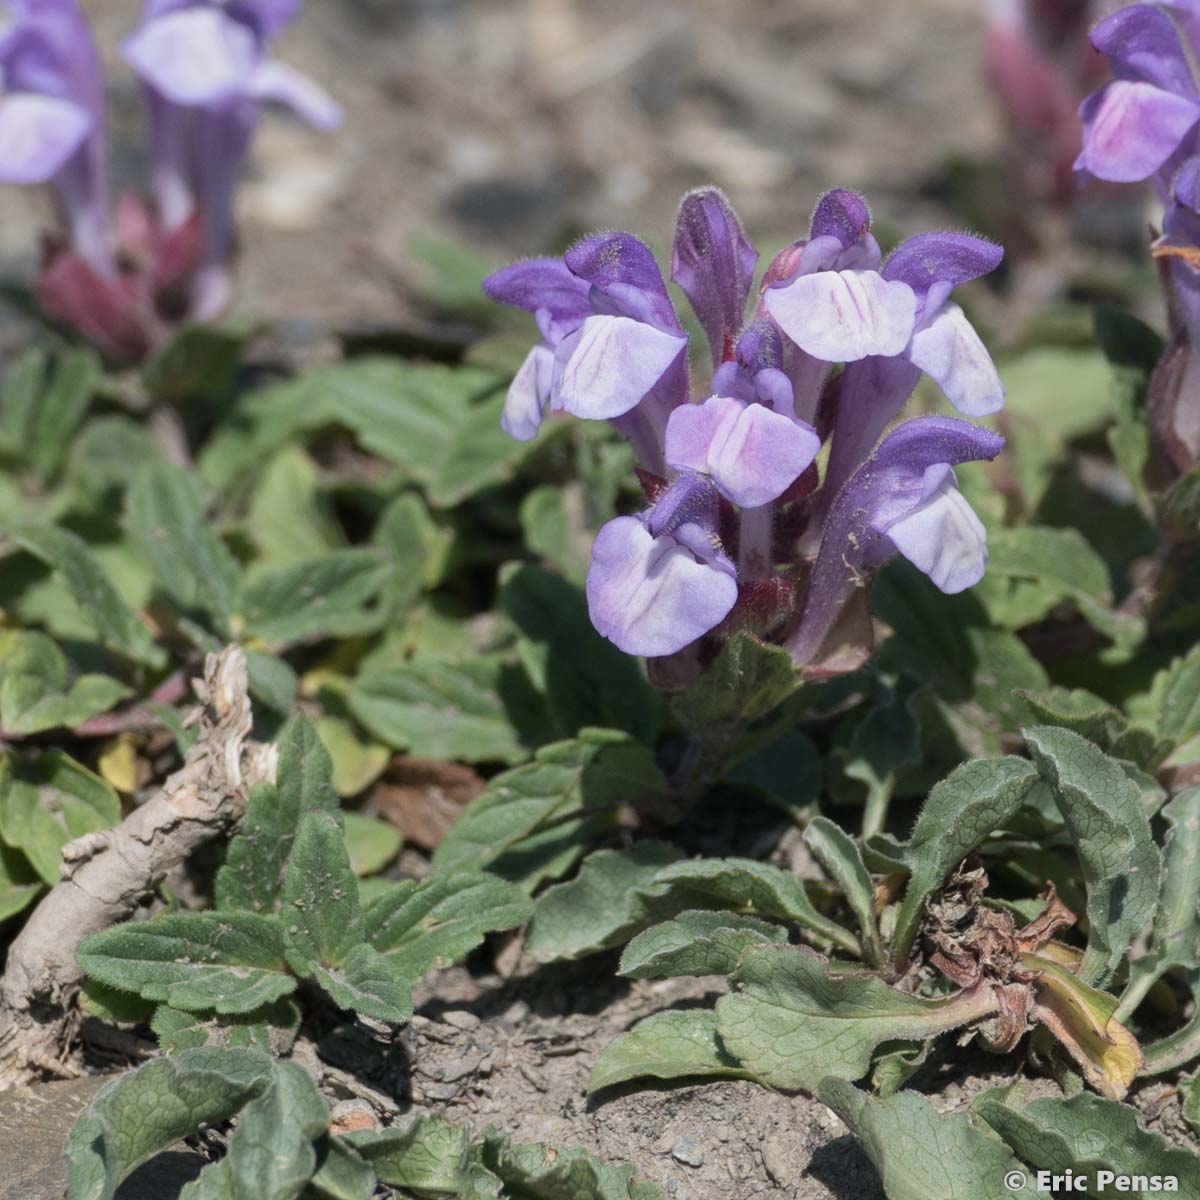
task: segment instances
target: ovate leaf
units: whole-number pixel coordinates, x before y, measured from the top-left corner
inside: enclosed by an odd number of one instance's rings
[[[469,762],[518,762],[529,755],[505,707],[495,666],[484,662],[451,663],[426,660],[395,668],[371,671],[356,679],[348,697],[349,709],[370,733],[388,745],[422,757],[443,758]]]
[[[221,1013],[244,1013],[253,1011],[295,990],[296,981],[288,972],[280,926],[276,919],[247,912],[168,913],[148,922],[128,922],[87,936],[76,955],[81,968],[98,981],[186,1011],[212,1010]]]
[[[817,1095],[853,1130],[877,1169],[888,1200],[1005,1200],[1012,1196],[1048,1200],[1049,1193],[1036,1187],[1011,1152],[1001,1143],[973,1126],[965,1113],[939,1114],[928,1100],[914,1092],[903,1091],[886,1099],[875,1099],[841,1079],[830,1079],[821,1084]]]
[[[1065,1176],[1069,1170],[1085,1181],[1086,1194],[1098,1198],[1112,1193],[1108,1189],[1100,1191],[1099,1174],[1103,1169],[1117,1175],[1154,1175],[1175,1178],[1179,1190],[1175,1193],[1186,1200],[1200,1199],[1200,1172],[1195,1155],[1169,1146],[1164,1139],[1141,1128],[1134,1108],[1084,1092],[1067,1099],[1045,1097],[1021,1106],[1005,1104],[990,1096],[976,1102],[976,1110],[1016,1153],[1039,1169]]]
[[[853,1081],[866,1074],[875,1048],[887,1040],[922,1040],[982,1018],[995,1009],[995,998],[983,990],[960,993],[945,999],[929,1000],[895,990],[873,975],[828,975],[824,958],[800,947],[764,946],[749,949],[730,981],[736,990],[717,1001],[718,1030],[725,1047],[746,1067],[773,1085],[788,1089],[814,1091],[827,1075]]]
[[[684,912],[674,919],[651,927],[640,933],[629,942],[622,955],[619,974],[631,978],[666,978],[682,976],[727,975],[735,970],[742,956],[749,947],[769,942],[787,942],[786,928],[750,916],[727,912],[696,910]]]
[[[291,565],[260,570],[248,581],[238,604],[246,634],[270,643],[284,644],[324,637],[346,637],[370,631],[379,623],[379,613],[372,607],[392,571],[386,559],[378,551],[350,548]]]
[[[221,1051],[195,1050],[156,1060],[105,1085],[79,1119],[67,1144],[69,1200],[112,1200],[121,1181],[141,1163],[207,1124],[213,1126],[233,1116],[268,1084],[273,1069],[270,1057],[247,1048]]]
[[[186,613],[205,613],[223,630],[227,629],[236,598],[238,575],[237,564],[207,519],[197,476],[175,466],[159,463],[145,467],[132,486],[127,497],[127,527],[167,595]]]
[[[661,1011],[637,1023],[630,1032],[618,1037],[604,1048],[591,1071],[588,1083],[589,1093],[637,1078],[672,1080],[692,1077],[757,1078],[724,1049],[718,1033],[716,1013],[701,1009]]]
[[[404,881],[396,884],[367,907],[364,919],[364,934],[375,948],[385,953],[404,977],[414,983],[431,969],[454,965],[474,949],[488,932],[514,928],[527,921],[534,908],[520,887],[487,873],[468,871],[436,872],[422,882]]]
[[[811,820],[804,833],[804,842],[845,897],[858,923],[868,961],[877,966],[882,966],[883,954],[874,912],[874,888],[858,845],[844,830],[826,817],[818,815]]]
[[[225,862],[217,873],[216,894],[218,908],[269,912],[274,908],[297,827],[307,812],[335,812],[338,800],[333,788],[331,760],[314,729],[302,714],[295,715],[282,730],[277,743],[279,756],[275,784],[261,783],[252,791],[239,833],[231,840]]]
[[[22,525],[8,534],[20,546],[58,572],[85,619],[90,622],[102,644],[138,662],[157,667],[165,661],[165,653],[155,645],[149,631],[123,599],[106,572],[81,538],[68,530],[48,525]]]
[[[68,662],[58,645],[43,634],[24,632],[11,635],[0,651],[0,725],[10,734],[27,735],[59,727],[74,728],[96,715],[105,711],[130,694],[130,689],[112,677],[98,674],[85,674],[72,678]]]
[[[538,900],[526,937],[526,950],[540,962],[571,960],[622,943],[639,924],[630,911],[633,889],[651,882],[660,868],[682,857],[679,851],[666,843],[643,840],[627,850],[598,850],[584,861],[576,878],[548,889]]]
[[[413,1191],[420,1195],[456,1196],[466,1168],[470,1140],[466,1129],[436,1117],[416,1117],[407,1126],[394,1126],[386,1130],[352,1132],[343,1139],[367,1161],[384,1184]]]
[[[21,759],[9,754],[0,763],[0,836],[10,846],[23,851],[46,884],[53,885],[60,881],[61,851],[67,843],[86,834],[115,826],[121,818],[120,798],[110,784],[59,751],[47,751],[33,758]]]
[[[1078,974],[1083,982],[1102,986],[1110,980],[1134,940],[1153,916],[1159,891],[1161,864],[1137,786],[1130,780],[1117,761],[1103,754],[1096,746],[1071,731],[1043,726],[1025,730],[1025,738],[1043,777],[1050,786],[1077,849],[1087,890],[1087,913],[1090,926],[1087,949]]]

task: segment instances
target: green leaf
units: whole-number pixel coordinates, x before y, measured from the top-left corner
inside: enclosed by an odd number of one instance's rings
[[[1086,1181],[1087,1195],[1098,1197],[1112,1194],[1097,1182],[1102,1169],[1117,1175],[1168,1176],[1178,1180],[1177,1194],[1190,1200],[1200,1200],[1200,1175],[1195,1154],[1169,1146],[1165,1140],[1140,1128],[1136,1109],[1086,1092],[1065,1099],[1046,1097],[1017,1108],[983,1096],[976,1103],[976,1111],[1019,1155],[1040,1170],[1063,1175],[1070,1171]]]
[[[467,1160],[470,1137],[465,1129],[437,1117],[417,1116],[405,1127],[396,1126],[382,1131],[359,1131],[345,1135],[343,1140],[366,1160],[384,1184],[409,1190],[423,1196],[457,1196]]]
[[[667,789],[649,749],[621,733],[584,729],[578,738],[540,748],[533,762],[494,777],[486,791],[462,812],[433,853],[436,869],[471,868],[488,869],[531,890],[543,879],[564,873],[581,855],[589,837],[612,825],[618,806],[651,803]]]
[[[283,659],[252,649],[245,649],[249,691],[253,699],[280,715],[287,715],[292,711],[298,688],[298,679],[292,667]]]
[[[534,907],[520,887],[489,874],[471,871],[437,871],[421,882],[405,881],[396,884],[369,906],[364,917],[364,934],[376,949],[385,953],[404,977],[414,983],[430,970],[455,965],[480,943],[488,932],[516,928],[529,919]]]
[[[254,328],[244,322],[221,324],[206,323],[185,325],[166,343],[143,369],[143,383],[148,393],[158,401],[173,404],[208,397],[219,397],[233,385],[241,353]]]
[[[274,909],[297,827],[307,812],[337,812],[337,798],[332,786],[332,763],[314,728],[301,713],[296,715],[287,724],[278,738],[279,759],[275,784],[260,784],[252,791],[239,833],[232,839],[216,880],[217,908],[268,912]]]
[[[1150,769],[1156,767],[1168,753],[1171,742],[1158,737],[1150,730],[1133,726],[1124,714],[1100,698],[1085,690],[1056,687],[1045,693],[1038,694],[1026,693],[1023,698],[1035,722],[1041,724],[1054,725],[1073,730],[1113,757],[1130,760]]]
[[[943,884],[952,869],[997,829],[1002,827],[1015,815],[1038,780],[1037,772],[1028,761],[1010,757],[964,763],[931,790],[907,843],[887,843],[887,853],[897,855],[911,875],[892,935],[893,954],[897,964],[906,963],[930,897]],[[883,849],[883,839],[870,839],[868,850]]]
[[[519,515],[525,542],[529,549],[546,560],[566,578],[579,585],[585,581],[590,561],[590,531],[585,526],[583,490],[574,482],[562,484],[544,484],[534,488],[526,495],[520,506]]]
[[[717,1000],[718,1030],[725,1047],[748,1068],[776,1087],[813,1092],[827,1075],[853,1081],[867,1073],[874,1050],[883,1042],[897,1039],[921,1040],[983,1018],[995,1010],[996,1000],[986,989],[960,993],[945,999],[929,1000],[895,990],[873,975],[829,975],[825,959],[804,947],[764,946],[749,948],[730,982],[738,990]]]
[[[1185,1119],[1195,1131],[1200,1132],[1200,1081],[1200,1076],[1194,1076],[1184,1088],[1184,1100],[1182,1112]]]
[[[127,922],[86,936],[76,956],[84,972],[101,982],[186,1011],[212,1010],[230,1014],[251,1012],[295,990],[296,982],[288,972],[280,926],[277,919],[246,912],[192,912],[165,914],[151,921]]]
[[[787,942],[787,932],[782,926],[769,923],[750,916],[718,911],[694,910],[684,912],[674,919],[650,927],[631,939],[622,954],[619,974],[628,978],[657,979],[684,976],[727,975],[735,970],[742,955],[748,947],[766,942]]]
[[[886,1043],[880,1047],[880,1052],[875,1059],[871,1075],[872,1085],[880,1099],[885,1099],[897,1092],[909,1081],[927,1061],[933,1041],[918,1042],[897,1042],[892,1049]]]
[[[43,881],[52,886],[60,881],[61,851],[66,844],[86,834],[114,827],[121,818],[120,801],[113,787],[60,751],[47,751],[31,759],[19,759],[9,753],[0,762],[0,836],[10,846],[23,851]]]
[[[669,1080],[697,1077],[707,1077],[757,1079],[753,1072],[745,1069],[721,1045],[715,1012],[701,1009],[662,1011],[640,1021],[627,1033],[616,1038],[604,1048],[592,1069],[588,1083],[588,1094],[638,1078]]]
[[[311,810],[302,817],[284,879],[281,900],[285,956],[296,973],[315,980],[339,1007],[351,1009],[361,1015],[395,1023],[405,1022],[412,1012],[409,986],[394,964],[367,943],[357,886],[339,824],[332,814]]]
[[[149,631],[125,602],[105,571],[81,538],[68,530],[47,525],[23,525],[9,531],[9,535],[17,544],[59,573],[80,611],[90,623],[101,643],[135,661],[155,667],[161,666],[165,660],[165,652],[155,645]]]
[[[536,663],[535,682],[547,696],[551,713],[561,733],[572,736],[580,727],[595,726],[623,730],[649,745],[655,743],[659,715],[657,697],[646,681],[635,658],[625,654],[596,632],[588,615],[586,600],[581,590],[565,580],[534,566],[511,564],[500,572],[499,605],[528,641],[525,664]]]
[[[112,1200],[121,1181],[144,1161],[206,1125],[217,1125],[233,1116],[268,1084],[273,1068],[269,1056],[248,1049],[216,1050],[191,1050],[174,1057],[158,1059],[104,1086],[76,1123],[67,1145],[69,1200]]]
[[[1193,971],[1200,969],[1200,790],[1199,786],[1183,792],[1161,810],[1169,828],[1164,841],[1162,883],[1153,925],[1153,935],[1150,950],[1131,965],[1127,986],[1116,1016],[1122,1020],[1132,1013],[1153,984],[1170,970],[1181,968]]]
[[[0,414],[0,437],[10,452],[20,456],[23,466],[29,466],[40,480],[46,481],[54,476],[66,452],[73,434],[86,413],[99,380],[100,370],[96,356],[89,350],[67,350],[52,359],[42,349],[30,349],[10,368],[6,377]]]
[[[127,499],[126,527],[154,571],[164,592],[186,613],[202,613],[215,620],[220,630],[228,630],[238,588],[238,565],[205,516],[205,504],[196,475],[180,468],[160,463],[143,468],[130,489]]]
[[[343,813],[345,843],[354,874],[359,877],[377,873],[393,859],[402,845],[401,835],[392,823],[351,812]]]
[[[1075,844],[1087,890],[1088,944],[1077,976],[1085,983],[1103,986],[1111,980],[1131,945],[1154,914],[1160,884],[1161,864],[1138,789],[1115,760],[1103,754],[1097,747],[1071,731],[1042,726],[1024,730],[1025,740],[1044,779],[1049,784]]]
[[[72,679],[67,659],[57,644],[43,634],[24,632],[11,634],[0,649],[0,725],[9,735],[27,735],[59,727],[74,728],[130,695],[130,689],[114,678],[97,674],[85,674]]]
[[[341,797],[355,796],[364,791],[377,779],[391,760],[393,752],[376,742],[363,740],[352,723],[339,717],[324,715],[317,720],[316,729],[332,760],[332,778],[335,791]]]
[[[490,1200],[494,1196],[535,1197],[539,1200],[665,1200],[664,1193],[654,1184],[633,1179],[633,1167],[606,1163],[575,1146],[519,1144],[489,1128],[484,1133],[482,1141],[472,1148],[472,1164],[496,1177],[502,1186],[497,1192],[468,1193],[472,1200],[477,1196]]]
[[[681,858],[681,851],[665,843],[646,839],[625,850],[599,850],[587,857],[574,880],[551,887],[539,897],[526,935],[525,948],[539,962],[568,961],[623,943],[640,924],[631,914],[632,891],[651,882],[662,867]]]
[[[239,606],[246,635],[279,645],[326,637],[347,637],[373,630],[379,623],[380,611],[372,606],[391,574],[391,566],[378,551],[366,549],[346,549],[295,564],[257,571],[247,582]]]
[[[684,728],[699,732],[731,724],[749,723],[767,715],[797,690],[802,681],[789,653],[780,647],[766,645],[743,630],[729,640],[715,662],[702,676],[673,699],[672,707]]]
[[[243,1109],[222,1164],[229,1173],[233,1196],[253,1197],[258,1200],[293,1200],[316,1171],[316,1156],[312,1141],[327,1131],[330,1118],[329,1108],[306,1071],[294,1061],[276,1061],[268,1086]]]
[[[407,492],[396,498],[381,515],[373,535],[373,541],[390,560],[392,568],[385,595],[390,620],[395,621],[407,611],[422,593],[441,582],[446,572],[455,536],[454,527],[433,517],[417,493]]]
[[[336,965],[316,964],[311,975],[338,1007],[354,1011],[357,1015],[393,1024],[404,1024],[412,1015],[411,987],[408,980],[397,963],[364,942],[352,947]]]
[[[1023,710],[1016,689],[1040,691],[1050,687],[1046,672],[1016,635],[1005,629],[989,628],[988,616],[972,592],[945,597],[913,566],[898,558],[880,572],[871,588],[871,610],[893,630],[893,636],[878,650],[877,661],[882,669],[932,683],[936,691],[936,705],[964,750],[971,755],[995,754]]]
[[[631,922],[636,929],[677,916],[687,910],[724,909],[795,923],[818,938],[858,958],[861,950],[857,938],[814,908],[801,879],[772,865],[743,858],[683,860],[661,868],[650,882],[635,888],[631,904]]]
[[[1200,734],[1200,646],[1196,646],[1187,655],[1175,659],[1169,666],[1155,676],[1151,693],[1151,701],[1156,719],[1156,727],[1162,736],[1181,742]]]
[[[278,1056],[290,1052],[299,1028],[301,1013],[293,998],[286,997],[268,1005],[239,1014],[218,1014],[214,1012],[189,1012],[161,1003],[154,1013],[151,1026],[164,1052],[172,1054],[199,1048],[223,1049],[249,1047]]]
[[[42,884],[32,866],[24,855],[0,842],[0,923],[25,909],[35,898],[41,890]]]
[[[326,1135],[316,1142],[318,1164],[305,1196],[309,1198],[315,1196],[323,1200],[371,1200],[376,1190],[377,1175],[368,1162],[341,1137]]]
[[[284,447],[263,466],[248,506],[245,529],[259,551],[259,559],[276,567],[292,565],[312,559],[316,554],[343,548],[344,538],[330,502],[320,491],[321,472],[305,449],[293,444]]]
[[[1036,1187],[1005,1145],[976,1128],[964,1113],[939,1114],[925,1097],[905,1090],[887,1099],[875,1099],[841,1079],[828,1079],[820,1085],[818,1096],[854,1131],[877,1170],[888,1200],[1005,1200],[1012,1196],[1048,1200],[1049,1193]],[[1018,1188],[1009,1184],[1020,1179]]]
[[[1031,526],[995,530],[988,539],[988,571],[976,594],[996,623],[1012,629],[1031,624],[1046,616],[1063,601],[1071,601],[1091,624],[1116,641],[1136,645],[1144,635],[1144,621],[1116,612],[1107,565],[1078,530]]]
[[[874,887],[857,844],[842,828],[824,816],[818,815],[810,821],[804,833],[805,844],[845,897],[858,923],[867,961],[876,966],[883,966],[883,949],[880,940],[874,910],[875,898]]]
[[[418,756],[473,762],[518,762],[529,755],[510,719],[498,685],[501,681],[493,664],[482,662],[449,663],[426,660],[405,666],[367,672],[356,679],[347,698],[351,712],[373,736],[396,749],[408,751]]]

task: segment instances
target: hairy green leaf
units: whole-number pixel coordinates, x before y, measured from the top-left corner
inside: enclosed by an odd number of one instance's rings
[[[40,633],[22,632],[9,635],[0,646],[0,726],[9,734],[28,735],[59,727],[74,728],[130,695],[130,689],[112,677],[98,674],[84,674],[74,678],[65,655],[54,641]]]
[[[1190,1200],[1200,1200],[1200,1162],[1195,1155],[1168,1146],[1164,1139],[1141,1129],[1134,1108],[1085,1092],[1066,1099],[1046,1096],[1017,1109],[992,1098],[982,1097],[975,1106],[981,1117],[1024,1159],[1040,1169],[1063,1175],[1070,1171],[1087,1181],[1087,1195],[1098,1197],[1111,1193],[1098,1184],[1099,1171],[1106,1170],[1119,1175],[1169,1176],[1178,1180],[1177,1194]]]
[[[204,1126],[228,1120],[267,1085],[273,1069],[271,1058],[254,1050],[241,1048],[229,1050],[192,1050],[173,1057],[157,1059],[103,1087],[76,1123],[67,1145],[69,1200],[112,1200],[121,1181],[141,1163]]]
[[[202,613],[214,620],[221,632],[227,631],[237,596],[238,565],[207,519],[197,476],[177,467],[157,462],[144,468],[131,487],[127,497],[126,527],[154,571],[163,590],[186,613]]]
[[[367,549],[346,549],[290,565],[260,570],[248,579],[238,606],[246,634],[278,645],[326,637],[347,637],[373,630],[379,624],[380,612],[374,605],[393,570],[381,552]]]
[[[378,951],[385,952],[403,976],[413,983],[431,969],[453,965],[461,960],[482,941],[487,932],[516,928],[529,919],[534,907],[522,889],[493,875],[471,871],[436,872],[421,882],[405,881],[396,884],[367,907],[364,917],[364,935]]]
[[[628,1032],[611,1041],[601,1053],[591,1071],[588,1083],[589,1093],[637,1078],[672,1080],[691,1077],[758,1078],[723,1048],[718,1034],[716,1013],[703,1009],[662,1011],[640,1021]]]
[[[20,912],[30,904],[41,890],[42,884],[28,859],[23,855],[0,842],[0,923]]]
[[[878,932],[874,908],[874,887],[857,843],[837,825],[826,817],[818,815],[809,822],[804,834],[804,842],[845,897],[858,923],[867,960],[877,966],[883,966],[883,951]]]
[[[861,949],[856,937],[813,907],[801,879],[779,868],[749,859],[728,858],[681,861],[661,868],[650,883],[638,887],[632,897],[631,922],[638,928],[674,917],[689,909],[731,909],[738,912],[793,922],[821,940],[829,942],[857,957]]]
[[[1088,945],[1077,975],[1083,982],[1103,987],[1112,978],[1132,943],[1153,915],[1159,893],[1161,865],[1138,789],[1115,760],[1103,754],[1096,746],[1069,730],[1041,726],[1025,730],[1025,738],[1042,775],[1050,785],[1076,847],[1087,889]]]
[[[720,911],[693,910],[683,912],[673,919],[646,929],[631,940],[622,953],[619,974],[631,978],[666,978],[682,976],[727,975],[734,971],[747,947],[768,942],[787,942],[787,932],[782,926],[769,923],[750,916]]]
[[[494,665],[486,662],[453,663],[425,660],[394,668],[370,671],[356,678],[348,697],[349,709],[370,733],[394,748],[421,756],[473,762],[517,763],[529,755],[511,721],[501,691],[504,680]]]
[[[295,990],[296,981],[288,972],[280,926],[275,918],[244,912],[167,913],[151,921],[126,923],[93,933],[83,940],[76,958],[85,972],[102,983],[188,1011],[210,1010],[230,1014],[251,1012]]]
[[[944,883],[950,872],[993,832],[1005,824],[1019,810],[1038,778],[1036,770],[1027,761],[1011,757],[977,760],[963,764],[931,790],[907,843],[889,845],[888,852],[898,855],[911,874],[892,937],[894,956],[898,964],[907,961],[929,897]],[[874,839],[868,844],[873,850],[881,848],[883,843]]]
[[[50,750],[28,759],[9,754],[0,759],[0,836],[7,845],[23,851],[43,881],[51,886],[59,882],[62,850],[67,843],[86,834],[114,827],[121,817],[120,799],[111,785],[58,750]]]
[[[252,792],[240,830],[232,840],[216,881],[217,908],[270,912],[276,904],[296,830],[307,812],[336,812],[338,800],[332,786],[332,761],[312,726],[301,713],[289,721],[277,739],[279,757],[275,784],[260,783]]]
[[[249,1047],[279,1056],[290,1051],[300,1024],[300,1009],[292,998],[285,997],[270,1004],[244,1013],[223,1015],[212,1012],[189,1012],[161,1003],[154,1012],[151,1026],[164,1052],[171,1054],[197,1048],[225,1049],[237,1047]]]
[[[351,812],[343,813],[344,837],[352,868],[358,877],[379,873],[395,856],[402,845],[401,835],[392,823]]]
[[[615,731],[583,730],[578,738],[540,748],[533,762],[494,777],[486,791],[463,811],[435,850],[433,860],[436,869],[485,868],[531,890],[543,879],[562,874],[581,856],[590,837],[612,825],[619,806],[648,802],[666,790],[650,749]]]
[[[316,1141],[317,1168],[309,1184],[309,1191],[304,1195],[308,1198],[318,1197],[322,1200],[370,1200],[376,1191],[377,1175],[368,1162],[341,1137],[327,1135]]]
[[[681,858],[680,850],[661,842],[646,839],[625,850],[600,850],[587,857],[574,880],[549,888],[539,898],[526,936],[525,949],[541,963],[575,959],[622,943],[640,924],[631,914],[632,890],[651,882],[660,868]]]
[[[762,946],[749,948],[730,981],[737,990],[717,1000],[718,1029],[724,1046],[747,1068],[777,1087],[814,1091],[827,1075],[853,1081],[866,1074],[875,1048],[885,1041],[924,1039],[988,1016],[995,1009],[995,998],[986,990],[960,993],[945,999],[929,1000],[895,990],[873,975],[829,975],[824,958],[802,947]]]
[[[165,661],[165,652],[155,645],[148,629],[126,603],[83,539],[68,530],[48,525],[23,525],[9,531],[9,536],[21,547],[58,572],[83,616],[91,625],[101,643],[135,661],[156,667]]]
[[[421,1195],[456,1196],[467,1164],[470,1137],[465,1129],[437,1117],[418,1116],[404,1127],[394,1126],[385,1130],[352,1132],[343,1139],[370,1164],[383,1184],[416,1192]]]
[[[739,632],[728,641],[714,664],[697,680],[673,698],[672,707],[681,723],[690,730],[712,732],[715,727],[748,723],[767,715],[800,687],[802,680],[788,652],[780,647],[766,645],[746,632]]]
[[[886,1099],[875,1099],[840,1078],[830,1078],[819,1085],[818,1096],[854,1131],[877,1170],[889,1200],[1005,1200],[1011,1196],[1048,1200],[1049,1193],[1036,1187],[1005,1145],[975,1127],[964,1113],[939,1114],[925,1097],[905,1090]]]

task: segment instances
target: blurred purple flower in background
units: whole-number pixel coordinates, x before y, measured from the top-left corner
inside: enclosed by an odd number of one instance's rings
[[[1165,208],[1162,234],[1151,246],[1167,288],[1170,340],[1149,384],[1146,400],[1153,453],[1150,484],[1162,496],[1200,463],[1200,168],[1200,6],[1193,0],[1168,4],[1135,4],[1121,9],[1099,23],[1092,33],[1092,45],[1107,57],[1114,79],[1086,100],[1081,110],[1085,128],[1082,149],[1075,165],[1080,172],[1116,182],[1151,181]]]
[[[341,123],[341,110],[322,88],[290,67],[268,57],[269,43],[299,12],[300,0],[241,0],[227,5],[220,0],[148,0],[141,28],[123,43],[124,57],[145,85],[151,129],[152,177],[158,219],[169,233],[181,229],[199,212],[202,222],[200,261],[193,284],[192,315],[201,321],[219,315],[229,302],[229,265],[233,249],[233,195],[258,122],[260,104],[265,101],[279,102],[320,130],[333,130]]]
[[[138,362],[164,343],[178,324],[219,317],[230,299],[230,268],[234,250],[232,199],[263,101],[282,102],[318,128],[331,130],[340,122],[340,110],[318,85],[266,55],[269,42],[297,13],[301,0],[148,0],[141,28],[125,43],[125,56],[144,82],[151,127],[154,212],[133,195],[122,198],[113,214],[109,208],[103,74],[91,33],[77,0],[8,0],[12,22],[0,37],[0,181],[54,184],[68,238],[50,241],[37,292],[47,314],[74,327],[111,357]]]
[[[869,622],[848,655],[834,631],[877,567],[899,552],[950,593],[977,583],[987,558],[984,529],[957,489],[953,466],[997,455],[1003,439],[960,420],[932,418],[907,422],[871,451],[925,372],[933,377],[959,412],[978,417],[1001,408],[1005,393],[983,343],[950,295],[954,288],[997,267],[1001,248],[969,235],[931,234],[906,241],[884,264],[863,199],[842,189],[821,197],[807,238],[788,247],[768,266],[749,314],[757,255],[725,196],[710,187],[684,197],[677,224],[670,274],[692,304],[707,341],[714,373],[694,400],[688,377],[687,340],[650,251],[632,235],[613,232],[584,240],[559,260],[532,260],[499,271],[483,283],[490,298],[534,313],[541,335],[510,388],[503,423],[510,434],[528,440],[552,410],[610,422],[633,445],[649,509],[608,522],[595,539],[586,591],[595,628],[626,652],[655,659],[657,676],[678,682],[703,667],[727,636],[742,627],[790,649],[797,664],[813,675],[855,666],[870,649]],[[833,446],[819,491],[816,459],[830,433]]]

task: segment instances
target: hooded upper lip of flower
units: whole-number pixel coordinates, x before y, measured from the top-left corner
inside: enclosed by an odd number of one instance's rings
[[[999,245],[965,234],[933,233],[916,236],[897,247],[880,271],[849,258],[854,247],[839,239],[840,251],[799,258],[799,273],[766,288],[762,305],[790,340],[814,358],[847,363],[875,357],[903,357],[935,379],[960,413],[980,417],[1003,407],[1005,391],[986,348],[960,308],[948,299],[954,287],[994,270],[1004,254]],[[825,240],[814,236],[804,251]]]
[[[1167,165],[1189,138],[1200,119],[1200,84],[1195,71],[1196,49],[1184,22],[1196,19],[1176,5],[1133,4],[1100,21],[1090,36],[1094,47],[1109,58],[1115,79],[1084,100],[1079,112],[1084,125],[1084,145],[1074,166],[1099,178],[1115,182],[1134,182],[1149,178]]]
[[[628,233],[608,233],[585,239],[559,260],[539,259],[515,264],[488,277],[483,286],[490,298],[534,313],[542,335],[510,388],[502,424],[511,435],[525,441],[535,436],[547,403],[588,419],[618,418],[638,406],[673,369],[679,370],[685,361],[687,338],[680,325],[649,247]]]
[[[952,467],[969,461],[995,458],[1005,443],[999,435],[954,418],[925,417],[908,420],[893,430],[841,490],[831,508],[812,573],[804,610],[789,645],[799,664],[814,658],[843,608],[860,584],[860,577],[899,551],[930,578],[941,590],[952,594],[975,584],[982,575],[987,558],[985,530],[957,489]]]

